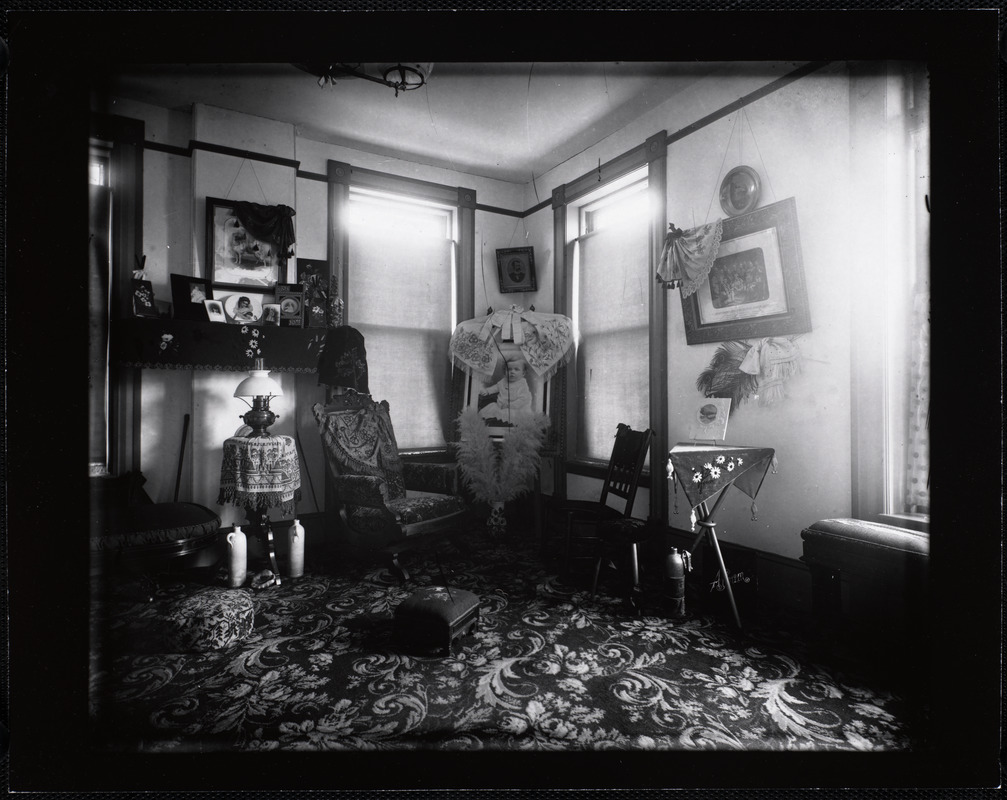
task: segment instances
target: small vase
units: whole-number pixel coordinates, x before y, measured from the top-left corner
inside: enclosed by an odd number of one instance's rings
[[[490,503],[491,510],[488,520],[488,527],[495,532],[501,532],[505,529],[507,524],[504,512],[504,501],[494,501]]]

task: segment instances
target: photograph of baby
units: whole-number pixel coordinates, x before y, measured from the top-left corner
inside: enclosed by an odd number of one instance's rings
[[[475,379],[474,398],[470,393],[470,402],[475,402],[479,415],[490,426],[508,426],[531,417],[535,411],[545,412],[545,387],[528,365],[519,348],[511,343],[502,343],[501,348],[503,359],[499,361],[493,374],[487,378],[483,378],[483,386],[477,389],[479,378]]]
[[[252,324],[257,323],[262,319],[263,313],[261,296],[257,294],[240,292],[226,296],[223,300],[225,313],[229,322],[236,324]]]

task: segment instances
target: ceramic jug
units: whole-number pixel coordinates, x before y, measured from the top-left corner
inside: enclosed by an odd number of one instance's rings
[[[299,577],[303,575],[304,571],[304,529],[296,518],[293,524],[288,530],[289,544],[289,571],[290,577]]]
[[[246,537],[239,526],[236,526],[233,532],[227,534],[226,538],[228,545],[229,556],[228,585],[231,589],[240,587],[245,583],[247,576],[247,546]]]

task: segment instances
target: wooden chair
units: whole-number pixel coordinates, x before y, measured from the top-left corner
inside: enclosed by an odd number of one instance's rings
[[[631,517],[640,478],[653,433],[650,429],[636,431],[621,422],[618,427],[599,500],[554,499],[549,510],[554,519],[562,520],[565,530],[563,561],[563,575],[568,578],[573,575],[575,564],[583,561],[589,563],[593,569],[596,564],[600,525]],[[608,503],[611,497],[621,499],[623,503],[621,510]]]
[[[416,463],[403,461],[399,455],[387,401],[376,402],[368,395],[351,391],[332,397],[328,405],[315,404],[312,410],[319,426],[325,458],[342,527],[343,544],[361,554],[383,557],[400,580],[409,580],[409,574],[399,560],[402,553],[419,545],[466,533],[471,511],[460,496],[457,466],[452,463]],[[407,494],[407,490],[426,493],[422,495]]]

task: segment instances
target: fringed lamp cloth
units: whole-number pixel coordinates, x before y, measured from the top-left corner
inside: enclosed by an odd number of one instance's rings
[[[692,295],[707,278],[715,260],[721,241],[723,224],[721,219],[717,221],[684,231],[670,223],[658,267],[657,276],[659,280],[673,288],[680,288],[683,298]]]
[[[281,435],[249,438],[237,436],[225,440],[221,472],[220,488],[217,503],[228,504],[258,509],[279,508],[284,514],[293,514],[296,506],[301,497],[300,476],[294,437]]]
[[[668,479],[673,482],[675,494],[675,513],[677,513],[678,489],[679,483],[692,510],[717,493],[733,485],[752,499],[752,519],[757,520],[757,509],[755,501],[767,472],[770,468],[776,474],[777,462],[774,449],[768,448],[723,445],[715,446],[687,443],[679,443],[670,451],[667,466]],[[692,524],[694,529],[696,519],[693,511]]]
[[[573,340],[572,321],[564,315],[524,310],[521,306],[512,305],[509,309],[498,311],[460,323],[455,330],[450,341],[449,352],[453,365],[469,373],[492,374],[500,358],[496,340],[512,341],[517,345],[531,369],[543,380],[548,380],[571,357]]]

